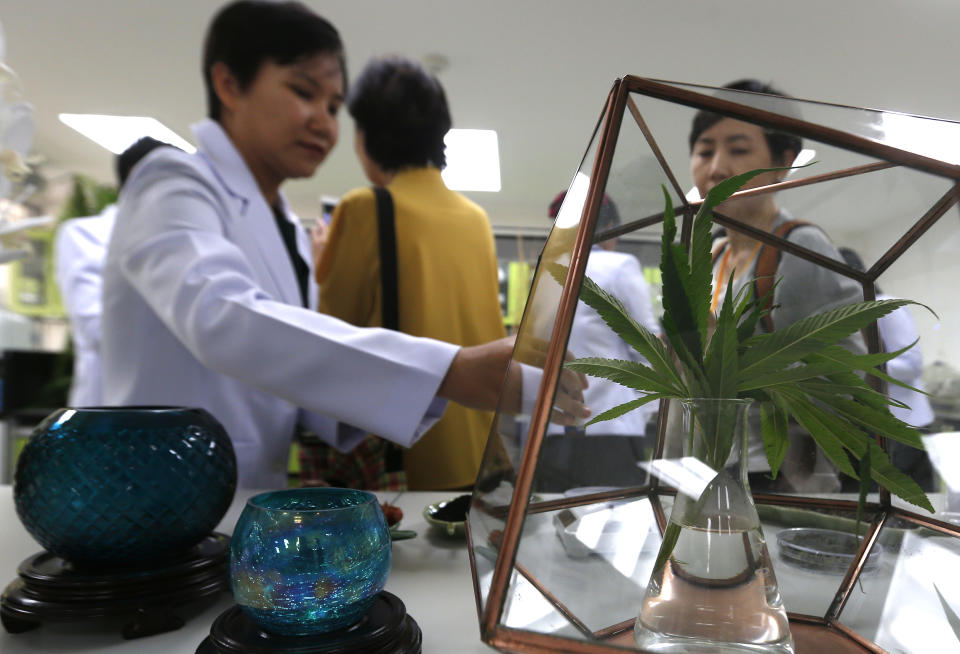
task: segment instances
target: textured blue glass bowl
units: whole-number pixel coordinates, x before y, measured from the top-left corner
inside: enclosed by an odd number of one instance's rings
[[[335,488],[304,488],[270,492],[254,496],[247,502],[233,533],[230,556],[231,586],[236,603],[265,631],[286,636],[314,635],[350,626],[364,615],[386,583],[391,563],[391,543],[388,528],[376,496],[368,492]]]
[[[236,461],[232,445],[222,425],[203,409],[156,407],[113,407],[57,410],[36,427],[20,455],[15,472],[14,496],[18,517],[42,547],[80,567],[129,567],[147,569],[184,553],[210,533],[228,509],[236,487]]]

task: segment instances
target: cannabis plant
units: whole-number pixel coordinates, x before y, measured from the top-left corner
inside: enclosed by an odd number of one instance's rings
[[[911,302],[898,299],[861,302],[826,311],[769,333],[756,333],[758,323],[768,311],[766,298],[754,297],[751,283],[734,296],[732,274],[718,315],[711,315],[712,277],[711,230],[713,209],[766,168],[727,179],[710,190],[694,219],[690,246],[675,242],[677,220],[666,188],[661,261],[664,335],[666,343],[630,317],[620,302],[586,277],[580,298],[595,310],[615,333],[643,356],[648,363],[596,358],[580,358],[565,365],[573,370],[612,381],[646,393],[643,397],[603,411],[587,424],[608,420],[659,399],[749,398],[760,404],[762,439],[772,475],[777,474],[788,448],[788,416],[803,426],[837,469],[860,481],[861,508],[871,479],[906,501],[933,512],[929,499],[912,479],[898,470],[875,441],[876,434],[921,449],[920,433],[892,415],[888,405],[903,405],[872,388],[866,378],[871,376],[899,386],[906,386],[877,367],[905,351],[857,355],[837,343],[883,316]],[[706,464],[718,471],[731,453],[733,429],[722,414],[702,426],[710,442]],[[567,272],[559,265],[551,271],[560,278]],[[859,462],[856,470],[850,458]]]

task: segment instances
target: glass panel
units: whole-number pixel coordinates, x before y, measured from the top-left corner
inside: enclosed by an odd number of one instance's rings
[[[858,108],[797,99],[785,99],[767,95],[713,88],[699,85],[670,82],[664,82],[671,86],[690,90],[774,113],[824,126],[948,163],[960,164],[960,122],[936,119],[893,112]],[[781,89],[788,94],[790,89]]]
[[[514,598],[524,597],[523,587],[536,585],[549,590],[529,602],[514,601],[505,619],[510,626],[546,633],[570,633],[581,639],[595,639],[600,631],[635,618],[660,545],[660,537],[649,500],[645,498],[593,503],[583,497],[584,504],[534,513],[536,504],[532,504],[526,519],[516,563],[521,576],[514,578],[511,592]],[[543,494],[536,499],[577,499],[574,494]],[[548,606],[561,607],[566,619],[555,611],[545,612]]]
[[[824,617],[853,559],[857,526],[855,510],[843,509],[809,508],[758,504],[757,508],[763,524],[764,533],[787,612]],[[875,514],[868,512],[860,526],[860,533],[864,534]],[[875,554],[867,567],[866,576],[873,575],[878,564]],[[849,495],[845,498],[855,501],[856,495]]]
[[[929,454],[896,444],[890,445],[894,463],[914,477],[926,491],[938,491],[934,499],[937,510],[954,514],[943,519],[960,518],[960,479],[956,462],[960,453],[960,401],[960,350],[957,337],[960,333],[960,314],[957,310],[955,287],[960,270],[960,232],[957,228],[957,209],[953,208],[880,276],[877,286],[878,295],[907,298],[925,304],[931,311],[919,306],[904,307],[879,322],[881,337],[887,349],[899,349],[919,338],[917,345],[887,365],[891,375],[911,385],[920,387],[930,393],[928,397],[893,387],[892,395],[910,406],[910,410],[892,409],[905,420],[919,427],[928,434],[925,439]],[[864,234],[861,247],[869,249],[874,243],[869,234]],[[916,507],[894,497],[896,506],[918,511]],[[938,493],[951,490],[949,495]]]
[[[517,332],[514,360],[522,364],[523,368],[511,367],[504,382],[504,388],[522,388],[521,415],[503,408],[503,403],[515,401],[504,394],[495,418],[475,487],[473,501],[468,517],[480,592],[481,611],[485,610],[495,565],[499,552],[499,541],[506,523],[507,509],[513,497],[514,481],[528,437],[529,418],[543,378],[536,373],[543,365],[557,312],[561,290],[560,284],[540,265],[535,271],[520,327]],[[599,124],[569,189],[559,216],[544,245],[541,262],[568,265],[579,226],[582,206],[586,198],[601,131]]]
[[[951,181],[905,167],[893,167],[859,174],[780,191],[777,195],[778,204],[794,217],[816,224],[827,234],[836,248],[855,246],[867,267],[871,266],[951,188]],[[811,141],[805,141],[804,145],[814,162],[806,168],[792,172],[786,179],[799,180],[848,171],[862,170],[883,162]],[[832,258],[843,261],[834,254],[824,252]],[[862,247],[865,242],[870,242],[871,248]]]
[[[717,212],[756,227],[767,228],[758,217],[765,208],[780,212],[773,225],[795,218],[815,225],[796,228],[788,237],[792,243],[839,262],[846,262],[838,248],[855,244],[870,267],[951,188],[951,180],[904,167],[888,168],[886,162],[807,139],[799,142],[803,160],[815,162],[806,168],[791,171],[782,178],[793,187],[784,188],[774,195],[764,194],[723,204]],[[708,149],[695,144],[692,153],[688,153],[698,110],[635,94],[633,100],[683,188],[693,187],[687,197],[697,196],[698,158],[720,152],[725,138],[736,139],[758,127],[742,121],[707,122],[697,138],[709,141]],[[774,294],[773,327],[780,328],[822,310],[863,299],[863,286],[851,278],[785,253],[771,270],[759,271],[753,262],[740,283],[757,276],[777,276],[781,281]],[[798,425],[791,423],[793,443],[783,475],[774,483],[764,473],[766,456],[759,437],[751,438],[750,462],[754,491],[785,493],[832,492],[856,489],[856,481],[839,473]],[[730,146],[726,160],[717,157],[705,178],[698,180],[702,191],[717,179],[773,163]],[[806,111],[806,106],[796,109],[775,98],[725,90],[724,95],[754,106],[787,114]],[[785,131],[772,136],[770,130],[759,132],[768,152],[773,152],[776,142],[788,142]],[[865,341],[856,333],[843,342],[849,349],[865,352]],[[759,412],[752,410],[753,433],[759,434]],[[732,122],[740,126],[732,131],[723,126]],[[719,281],[722,257],[714,272]],[[758,202],[765,198],[773,200],[767,205]]]
[[[960,569],[960,539],[931,530],[899,521],[884,527],[880,540],[884,549],[875,575],[863,575],[851,594],[851,600],[840,615],[840,622],[870,639],[886,651],[907,654],[954,651],[960,648],[960,628],[957,617],[960,613],[960,584],[955,583],[955,571]]]
[[[648,479],[643,467],[655,451],[658,402],[654,401],[612,419],[586,425],[571,426],[549,425],[541,449],[536,471],[535,488],[537,492],[557,493],[578,492],[585,488],[619,488],[644,485]],[[619,251],[616,238],[593,246],[587,261],[586,275],[621,302],[638,323],[655,334],[659,333],[658,287],[648,282],[640,263],[632,253]],[[644,359],[615,333],[592,308],[582,301],[577,304],[567,347],[568,356],[572,358],[594,357],[644,363]],[[589,377],[583,400],[595,417],[622,404],[640,399],[644,395],[623,385],[597,377]],[[610,219],[605,213],[615,201],[611,196],[607,205],[601,207],[600,219]]]
[[[649,496],[651,474],[662,474],[677,457],[670,416],[638,409],[612,420],[570,427],[547,425],[534,467],[532,493],[525,503],[517,551],[501,551],[502,537],[517,470],[528,444],[542,435],[530,433],[529,419],[499,413],[479,478],[469,519],[482,603],[486,604],[496,557],[511,557],[500,623],[510,627],[580,641],[627,642],[661,541],[654,516],[670,510],[670,497]],[[806,169],[764,174],[744,193],[719,207],[728,231],[726,242],[718,241],[714,275],[721,280],[722,248],[744,248],[742,225],[771,230],[790,215],[808,222],[786,238],[809,252],[782,255],[769,276],[782,278],[775,297],[774,326],[779,328],[826,308],[862,299],[864,290],[837,247],[853,244],[870,268],[956,183],[938,176],[805,139],[800,145],[787,139],[784,155],[796,147],[818,163]],[[691,152],[690,131],[698,110],[634,93],[620,129],[586,264],[587,275],[620,299],[639,323],[657,330],[660,313],[658,267],[664,185],[681,215],[689,215],[698,195],[723,178],[778,162],[772,141],[785,136],[753,124],[722,119],[704,126]],[[843,481],[799,426],[793,425],[790,449],[777,481],[771,482],[763,466],[751,466],[753,492],[802,494],[812,501],[801,508],[761,504],[758,509],[786,608],[792,613],[824,617],[853,559],[856,546],[855,484]],[[926,382],[933,392],[931,430],[942,434],[943,458],[956,460],[960,428],[960,367],[955,344],[956,320],[949,290],[960,273],[960,239],[952,212],[881,276],[880,284],[893,295],[903,295],[929,304],[940,317],[910,307],[925,358],[938,363]],[[516,360],[526,365],[524,397],[533,399],[557,316],[564,270],[571,263],[597,146],[596,136],[570,186],[542,252],[517,338]],[[910,537],[925,531],[905,522],[885,526],[843,611],[844,622],[868,638],[883,639],[906,652],[915,646],[878,628],[897,596],[897,573]],[[881,112],[750,97],[755,106],[822,121],[830,126],[892,143],[889,122]],[[611,330],[582,302],[576,305],[563,356],[631,359]],[[706,172],[701,161],[714,157],[696,149],[704,141],[717,145],[750,141],[732,128],[750,136],[758,149],[745,153],[729,147],[729,161]],[[593,378],[585,398],[594,416],[638,395],[590,397],[605,386]],[[645,280],[646,288],[617,292],[627,275],[619,270],[604,280],[603,260],[629,262],[632,277]],[[939,477],[930,492],[944,519],[951,519],[951,504]],[[667,441],[660,461],[653,460],[655,419],[666,420]],[[751,460],[763,465],[766,459],[759,436],[759,411],[754,411]],[[758,275],[755,252],[740,261],[742,284]],[[848,499],[846,503],[812,506],[816,500]],[[855,334],[847,345],[863,351],[863,340]],[[938,133],[948,141],[954,127],[946,123]],[[947,538],[941,549],[956,553],[956,542]],[[759,187],[778,183],[776,195]],[[923,540],[944,539],[931,531]],[[875,508],[879,499],[875,492],[868,498]],[[680,483],[666,475],[659,483]]]

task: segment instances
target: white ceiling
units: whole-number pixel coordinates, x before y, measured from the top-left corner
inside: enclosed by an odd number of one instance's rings
[[[439,52],[451,61],[440,77],[447,91],[456,126],[498,130],[501,150],[502,192],[468,194],[486,208],[495,225],[546,225],[546,206],[559,189],[566,187],[577,167],[612,81],[624,74],[720,85],[745,75],[771,81],[796,97],[960,119],[957,28],[960,23],[960,1],[956,0],[662,0],[488,0],[484,2],[412,0],[397,2],[366,0],[311,0],[307,3],[338,26],[345,41],[351,75],[372,55],[397,52],[416,58]],[[57,121],[58,112],[153,115],[189,139],[189,125],[205,114],[199,63],[202,32],[220,2],[205,0],[4,0],[0,8],[9,65],[19,74],[24,94],[35,105],[38,125],[35,148],[48,159],[48,170],[81,172],[112,182],[111,155]],[[343,114],[340,145],[312,180],[289,183],[285,192],[303,218],[317,214],[319,195],[341,195],[354,186],[367,184],[353,155],[350,118]]]

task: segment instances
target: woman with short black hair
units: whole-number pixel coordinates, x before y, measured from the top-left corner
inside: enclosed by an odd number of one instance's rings
[[[410,335],[428,337],[468,346],[503,337],[505,332],[499,300],[498,270],[492,231],[485,211],[466,197],[447,188],[440,174],[445,163],[444,137],[452,124],[444,90],[436,79],[415,62],[399,57],[387,57],[371,61],[358,76],[346,103],[356,125],[355,148],[366,175],[375,186],[387,189],[394,208],[398,329]],[[320,310],[359,326],[383,326],[381,267],[375,190],[363,187],[347,193],[334,211],[329,238],[318,267]],[[450,406],[440,421],[403,454],[403,466],[410,489],[452,489],[470,486],[476,478],[493,417],[488,413]]]
[[[311,177],[339,140],[338,116],[346,91],[343,46],[335,27],[300,3],[243,0],[223,6],[209,26],[203,62],[210,118],[193,127],[199,150],[193,155],[167,148],[156,149],[135,168],[124,190],[104,270],[103,356],[106,404],[200,406],[224,424],[237,454],[240,487],[273,488],[285,486],[291,437],[300,422],[340,449],[350,449],[370,430],[409,446],[443,411],[442,397],[491,409],[496,403],[512,349],[507,341],[470,348],[383,331],[359,329],[316,311],[317,288],[312,276],[309,239],[279,191],[286,179]]]

